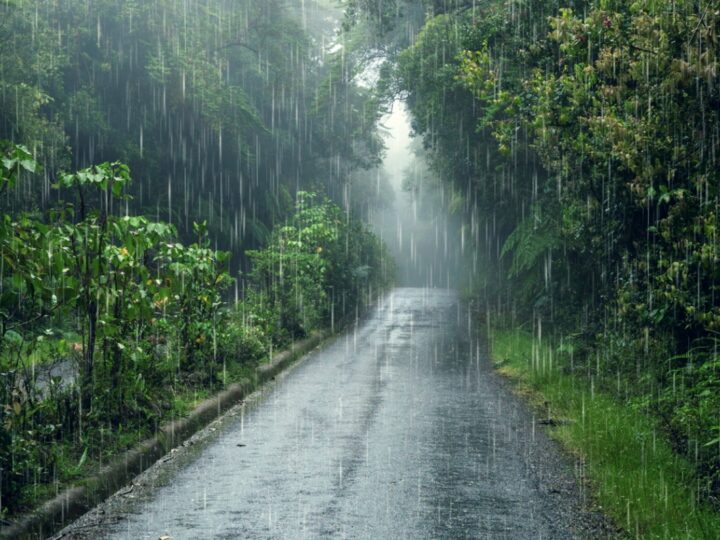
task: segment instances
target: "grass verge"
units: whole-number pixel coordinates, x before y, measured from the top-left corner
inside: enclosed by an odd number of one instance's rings
[[[535,340],[531,334],[521,330],[496,328],[491,331],[491,354],[497,370],[514,381],[519,391],[528,395],[534,405],[543,408],[549,419],[550,434],[583,460],[586,476],[590,481],[598,503],[609,516],[626,531],[629,537],[675,539],[686,538],[699,539],[720,538],[720,515],[697,502],[693,468],[686,460],[675,453],[661,436],[653,419],[619,403],[609,396],[597,391],[592,380],[588,381],[563,373],[552,348]]]
[[[106,436],[100,455],[88,456],[88,449],[98,447],[97,440],[87,446],[76,466],[74,460],[79,449],[76,441],[64,441],[58,451],[61,455],[56,467],[55,481],[51,484],[36,484],[28,487],[24,495],[29,505],[26,512],[13,515],[14,520],[0,524],[0,538],[45,538],[107,496],[157,460],[172,447],[203,427],[245,396],[254,391],[327,338],[330,333],[321,331],[276,353],[271,362],[254,362],[250,364],[234,365],[224,373],[222,385],[211,390],[182,387],[175,390],[171,406],[157,422],[164,425],[154,435],[138,427],[122,432],[115,430],[106,433],[102,430],[92,435]]]

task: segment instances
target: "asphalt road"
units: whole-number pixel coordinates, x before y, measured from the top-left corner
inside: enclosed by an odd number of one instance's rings
[[[394,290],[362,321],[314,353],[252,401],[236,409],[213,428],[192,453],[164,472],[162,466],[136,479],[135,485],[61,533],[62,538],[184,539],[345,538],[399,539],[444,538],[506,538],[511,539],[604,537],[602,517],[583,508],[584,493],[573,472],[579,466],[561,455],[530,413],[493,372],[480,341],[471,335],[467,316],[453,291],[406,288]]]

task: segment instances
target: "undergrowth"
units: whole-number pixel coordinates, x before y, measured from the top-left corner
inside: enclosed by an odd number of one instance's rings
[[[598,503],[610,517],[633,538],[716,538],[720,527],[720,515],[698,501],[695,468],[675,452],[660,432],[654,419],[630,407],[624,406],[605,393],[598,390],[594,381],[581,379],[566,373],[556,351],[547,344],[541,343],[523,330],[494,328],[491,333],[492,358],[498,370],[513,380],[520,391],[530,396],[531,401],[548,415],[549,433],[580,459],[584,473],[590,482]]]

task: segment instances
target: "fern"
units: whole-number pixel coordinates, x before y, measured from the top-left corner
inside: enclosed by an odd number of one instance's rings
[[[509,277],[515,278],[541,264],[545,254],[559,246],[561,239],[560,231],[556,221],[548,217],[544,217],[539,209],[535,209],[530,217],[521,222],[510,235],[504,243],[501,253],[502,258],[512,253],[512,261],[509,271]]]

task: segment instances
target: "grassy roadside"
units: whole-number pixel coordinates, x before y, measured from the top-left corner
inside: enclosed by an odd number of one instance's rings
[[[64,474],[65,482],[53,484],[55,497],[48,491],[49,485],[40,486],[34,495],[37,502],[32,512],[17,515],[15,521],[4,523],[0,530],[0,538],[45,538],[85,512],[91,506],[104,499],[175,446],[211,422],[225,411],[283,371],[334,333],[325,330],[314,332],[311,336],[277,352],[269,362],[260,361],[238,367],[228,371],[225,383],[213,391],[207,390],[194,391],[187,388],[177,392],[169,416],[156,433],[144,438],[142,430],[129,431],[121,437],[108,438],[108,450],[116,449],[115,455],[102,453],[103,458],[96,457],[85,459],[85,454],[74,470],[71,463],[66,463]],[[46,499],[42,505],[40,499]]]
[[[591,483],[598,502],[607,514],[632,538],[717,538],[720,530],[720,514],[696,503],[696,494],[692,486],[694,476],[692,466],[675,453],[659,433],[652,418],[616,402],[609,396],[595,390],[593,383],[563,373],[557,364],[557,354],[547,344],[539,344],[531,335],[521,329],[491,329],[490,341],[493,361],[499,372],[513,380],[519,391],[529,396],[532,403],[543,409],[549,420],[550,434],[583,460],[586,476]]]
[[[24,489],[24,497],[27,502],[22,512],[12,516],[13,519],[33,511],[62,491],[75,485],[84,485],[86,480],[100,473],[103,467],[114,460],[119,455],[156,434],[148,426],[138,426],[130,423],[125,427],[121,426],[99,430],[96,436],[101,438],[101,444],[96,441],[88,441],[86,447],[100,448],[99,452],[91,454],[79,448],[76,440],[70,439],[56,443],[57,462],[54,469],[53,482],[44,484],[35,482]],[[213,388],[199,388],[180,385],[169,390],[173,395],[170,408],[161,411],[155,421],[158,426],[171,421],[185,418],[206,399],[219,394],[235,383],[253,379],[256,368],[268,358],[263,358],[261,362],[249,364],[235,365],[228,369],[223,383]]]

